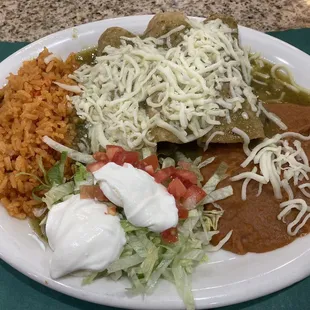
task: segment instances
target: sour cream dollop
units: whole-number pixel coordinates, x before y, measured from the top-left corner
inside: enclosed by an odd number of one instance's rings
[[[155,182],[154,178],[144,171],[136,168],[129,164],[125,164],[121,166],[111,162],[105,165],[101,168],[93,173],[95,178],[106,197],[117,206],[123,207],[127,220],[134,225],[138,227],[145,227],[154,232],[161,232],[177,225],[178,221],[178,212],[174,197],[168,193],[167,189],[162,185]]]
[[[49,212],[46,227],[46,232],[50,246],[53,252],[50,262],[50,273],[52,278],[58,278],[70,273],[81,270],[102,271],[111,263],[119,257],[126,242],[125,233],[120,224],[119,218],[108,214],[106,205],[91,199],[80,199],[80,195],[74,195],[65,201],[53,206]]]

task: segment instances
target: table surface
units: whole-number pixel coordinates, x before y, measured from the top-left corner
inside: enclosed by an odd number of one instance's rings
[[[69,310],[77,309],[84,310],[116,310],[116,308],[106,307],[107,306],[96,305],[64,295],[39,284],[23,275],[5,263],[4,261],[0,260],[0,310],[23,310],[27,309],[38,310],[50,310],[54,309]],[[310,276],[302,281],[288,288],[276,293],[251,301],[231,306],[221,308],[221,310],[268,310],[302,310],[309,309]],[[310,54],[310,40],[305,38],[310,38],[310,29],[303,29],[299,30],[292,30],[281,32],[273,32],[272,35],[281,39],[293,45]],[[0,61],[2,60],[18,49],[26,45],[26,43],[16,43],[0,42]]]
[[[55,1],[43,0],[0,0],[0,41],[33,41],[41,37],[59,30],[89,22],[113,17],[133,15],[150,14],[167,11],[182,11],[189,16],[201,16],[206,17],[213,13],[217,13],[234,16],[239,24],[253,28],[262,31],[274,31],[295,28],[305,28],[310,27],[310,0],[124,0],[59,0]]]

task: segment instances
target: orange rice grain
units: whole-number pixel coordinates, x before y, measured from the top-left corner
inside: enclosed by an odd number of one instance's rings
[[[47,135],[59,142],[69,146],[71,145],[75,136],[75,131],[71,121],[74,116],[72,105],[66,98],[73,94],[54,85],[54,81],[75,85],[75,82],[68,77],[78,66],[73,53],[65,62],[55,58],[49,64],[45,64],[44,59],[51,53],[45,48],[36,59],[24,62],[18,73],[9,75],[7,85],[0,89],[0,195],[0,202],[7,210],[10,215],[23,220],[28,216],[33,216],[32,209],[38,206],[38,202],[32,199],[32,189],[38,185],[38,181],[28,176],[19,174],[22,172],[30,173],[42,178],[42,173],[38,165],[38,158],[42,158],[44,166],[48,169],[59,159],[59,155],[42,142],[43,135]]]

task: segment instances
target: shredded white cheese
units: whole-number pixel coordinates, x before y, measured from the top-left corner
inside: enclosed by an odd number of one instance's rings
[[[105,55],[97,58],[97,64],[93,66],[83,65],[71,77],[80,84],[83,92],[80,96],[72,96],[72,102],[76,109],[78,115],[89,123],[89,135],[93,152],[98,150],[100,146],[105,148],[107,144],[118,144],[127,149],[139,149],[145,146],[155,146],[154,139],[150,131],[158,126],[167,130],[184,142],[188,142],[199,138],[215,125],[219,125],[223,121],[230,121],[230,114],[241,108],[243,103],[247,100],[253,111],[257,111],[257,98],[253,93],[250,85],[251,79],[251,67],[248,57],[248,52],[240,48],[238,41],[233,35],[235,31],[218,19],[205,24],[190,20],[191,28],[183,31],[183,41],[175,47],[171,47],[171,34],[183,30],[183,27],[178,27],[160,38],[122,38],[120,48],[106,47],[104,51]],[[223,97],[222,91],[225,86],[229,91],[229,96]]]
[[[244,141],[243,145],[243,149],[246,155],[249,156],[251,152],[250,151],[248,145],[249,147],[250,140],[249,136],[243,131],[241,129],[234,127],[232,130],[232,132],[242,137]]]
[[[258,104],[260,109],[268,119],[269,119],[276,124],[279,128],[283,130],[287,130],[288,126],[284,124],[278,116],[273,113],[267,111],[262,104],[262,102],[259,102]]]
[[[204,147],[204,151],[206,151],[207,150],[210,143],[214,138],[216,135],[220,135],[223,136],[224,134],[224,132],[220,131],[216,131],[214,132],[213,132],[207,140]]]
[[[301,199],[293,199],[284,202],[280,204],[280,207],[283,208],[283,209],[277,218],[283,221],[284,217],[288,215],[291,211],[293,209],[295,209],[299,211],[298,215],[296,217],[292,222],[288,224],[287,229],[287,233],[292,236],[295,236],[306,223],[310,217],[310,208],[307,204],[305,200]],[[308,213],[305,217],[305,215],[308,211]],[[293,229],[294,227],[295,225],[295,229]]]
[[[295,82],[294,78],[292,73],[286,65],[280,64],[275,64],[271,69],[271,76],[279,82],[281,83],[288,88],[297,93],[302,92],[304,92],[308,94],[310,93],[309,89],[302,87]],[[286,74],[286,75],[289,79],[289,82],[287,82],[282,79],[278,77],[277,72],[280,71],[281,71]]]
[[[275,198],[282,199],[281,187],[287,191],[287,185],[281,181],[285,178],[288,183],[291,179],[294,180],[294,186],[304,179],[308,180],[309,178],[307,174],[310,172],[310,168],[308,159],[301,145],[300,141],[296,140],[293,142],[293,146],[290,146],[288,141],[283,139],[287,137],[295,137],[304,140],[309,140],[309,137],[303,136],[299,134],[291,132],[288,132],[276,135],[270,139],[266,139],[255,147],[248,155],[248,158],[240,166],[245,167],[251,162],[258,164],[263,178],[257,181],[264,184],[263,179],[266,183],[270,182],[273,187]],[[232,180],[237,180],[241,177],[240,175],[232,178]]]
[[[263,186],[263,183],[259,183],[258,186],[259,186],[258,191],[256,195],[256,197],[259,197],[261,195]]]
[[[299,185],[299,189],[300,189],[304,196],[310,198],[310,193],[306,190],[307,189],[305,188],[310,189],[310,183],[303,183],[305,184]]]
[[[241,197],[244,202],[246,199],[246,195],[247,187],[249,183],[251,180],[251,178],[246,178],[243,183],[242,186]],[[256,173],[257,172],[257,168],[255,166],[252,170],[252,173]]]
[[[233,232],[233,230],[229,231],[225,237],[219,241],[219,243],[215,246],[214,246],[210,244],[209,243],[206,247],[206,251],[209,252],[215,252],[221,249],[225,243],[229,240]]]
[[[248,113],[246,112],[242,112],[242,114],[241,114],[243,118],[243,119],[248,120],[249,118]]]
[[[284,208],[277,217],[285,223],[285,216],[290,213],[292,209],[297,209],[299,212],[294,221],[288,224],[287,231],[289,235],[295,236],[305,224],[310,217],[310,208],[304,199],[294,199],[294,193],[291,187],[290,182],[297,186],[305,197],[310,198],[310,193],[306,190],[310,188],[310,183],[306,183],[298,185],[302,180],[309,180],[308,174],[310,171],[309,160],[301,144],[300,140],[309,141],[310,136],[304,136],[298,133],[290,132],[276,135],[270,139],[266,139],[255,147],[252,151],[245,151],[248,157],[240,166],[246,167],[251,163],[259,166],[255,166],[251,172],[243,172],[231,178],[232,181],[245,180],[243,184],[241,194],[242,200],[246,200],[246,191],[248,183],[250,179],[256,180],[259,184],[259,191],[257,197],[261,192],[263,184],[271,183],[273,189],[275,198],[282,199],[282,189],[284,189],[288,196],[288,201],[280,203],[280,208]],[[295,140],[290,143],[286,138],[295,138],[299,140]],[[261,174],[255,173],[259,169]],[[248,141],[245,137],[245,143]]]

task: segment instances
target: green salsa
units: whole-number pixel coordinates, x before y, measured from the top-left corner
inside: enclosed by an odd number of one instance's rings
[[[84,64],[92,65],[95,64],[95,60],[97,55],[97,46],[95,47],[93,47],[85,49],[76,54],[76,58],[79,63]]]
[[[283,102],[296,104],[303,105],[310,105],[310,94],[302,91],[296,92],[289,88],[284,85],[279,81],[271,75],[271,68],[275,65],[265,60],[263,61],[260,60],[252,63],[253,67],[253,77],[251,86],[253,87],[260,100],[267,103],[278,102]],[[281,80],[289,84],[291,84],[289,77],[281,71],[277,71],[277,77]],[[261,74],[268,76],[268,78],[263,78]],[[257,82],[265,83],[266,84],[261,84]]]

